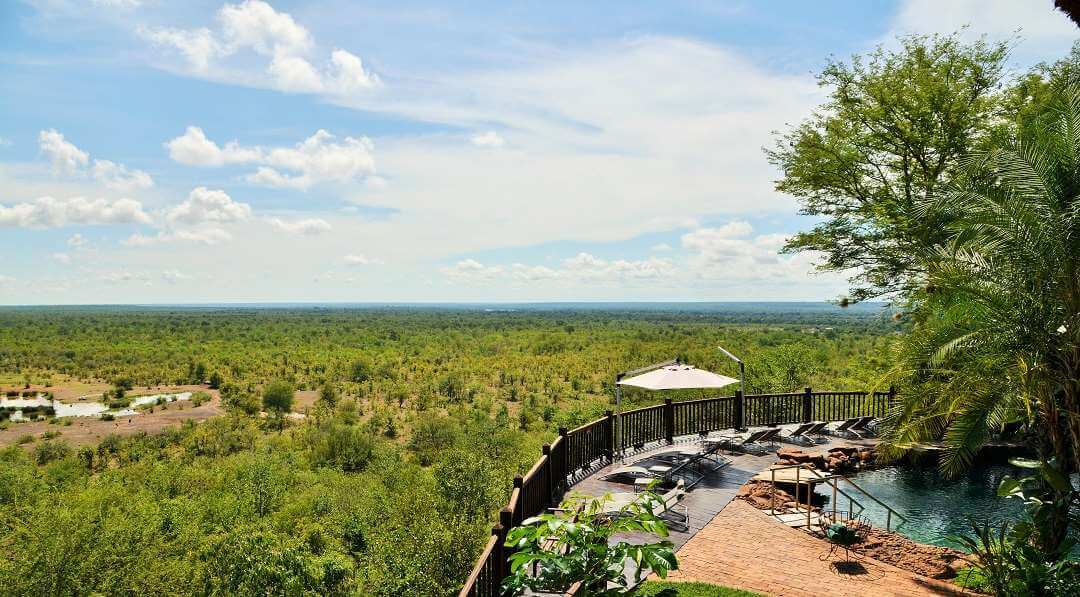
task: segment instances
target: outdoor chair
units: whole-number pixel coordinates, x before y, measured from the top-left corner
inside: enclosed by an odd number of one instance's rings
[[[744,437],[740,436],[721,436],[721,445],[730,449],[751,452],[760,451],[760,448],[770,445],[775,445],[770,443],[780,432],[780,428],[769,428],[753,432]]]
[[[679,480],[673,488],[661,494],[657,494],[658,501],[654,504],[651,511],[653,515],[663,519],[678,530],[685,532],[689,530],[689,512],[687,507],[679,502],[687,494],[683,481]],[[642,499],[642,495],[637,493],[617,493],[608,495],[601,512],[608,516],[619,516],[629,505]]]
[[[851,428],[861,421],[863,417],[854,417],[846,420],[839,424],[836,428],[831,431],[831,434],[836,435],[844,435],[850,433]]]
[[[663,475],[658,475],[644,467],[633,465],[622,466],[600,477],[602,480],[620,483],[634,483],[639,479],[662,479]]]
[[[870,434],[874,431],[871,425],[876,421],[876,417],[872,416],[867,416],[865,417],[861,417],[857,423],[850,428],[851,431],[861,435],[865,433]]]
[[[798,427],[786,435],[782,435],[778,438],[782,441],[785,441],[793,443],[802,443],[813,440],[808,437],[807,433],[813,429],[818,424],[815,422],[800,424]]]
[[[808,431],[804,432],[804,436],[816,443],[818,439],[823,439],[829,422],[822,422],[814,422],[812,427]]]
[[[818,558],[823,561],[829,561],[839,549],[844,552],[844,561],[852,561],[852,553],[858,559],[864,559],[863,555],[853,549],[855,545],[864,542],[872,526],[861,516],[850,516],[848,512],[837,511],[835,517],[825,512],[819,519],[819,530],[830,545],[830,549]]]

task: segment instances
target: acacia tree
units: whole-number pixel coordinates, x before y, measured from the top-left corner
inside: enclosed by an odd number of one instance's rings
[[[796,197],[802,214],[825,218],[811,230],[794,235],[785,247],[788,252],[812,250],[824,254],[823,270],[853,271],[851,295],[857,300],[906,291],[917,285],[922,271],[919,253],[940,241],[941,223],[916,215],[916,206],[955,179],[960,159],[989,139],[998,119],[1003,72],[1008,53],[1008,43],[962,42],[959,35],[900,37],[898,50],[880,48],[867,56],[854,56],[850,62],[830,61],[818,77],[819,86],[829,89],[828,100],[802,123],[778,135],[774,147],[765,150],[769,161],[783,171],[776,190]]]
[[[923,263],[927,279],[926,289],[913,298],[914,328],[901,353],[908,381],[901,407],[890,412],[885,439],[894,449],[943,436],[948,449],[943,465],[952,472],[967,465],[993,429],[1014,421],[1024,423],[1035,434],[1042,457],[1066,478],[1080,469],[1080,85],[1060,88],[1043,115],[1024,124],[1010,144],[971,155],[965,162],[969,176],[935,199],[922,202],[917,214],[949,223],[943,232],[948,238]],[[1069,508],[1077,493],[1068,482],[1049,487],[1057,505],[1048,514],[1040,544],[1053,548],[1066,538]]]

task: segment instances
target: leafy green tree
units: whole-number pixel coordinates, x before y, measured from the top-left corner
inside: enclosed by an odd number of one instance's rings
[[[830,61],[818,77],[819,85],[829,89],[829,99],[809,119],[779,135],[773,148],[765,150],[769,161],[783,171],[775,189],[798,198],[801,213],[824,219],[811,230],[797,234],[787,243],[787,251],[818,251],[825,255],[821,268],[834,271],[854,270],[851,293],[856,300],[911,290],[924,270],[918,258],[927,247],[935,245],[941,237],[940,223],[916,214],[917,204],[954,181],[961,158],[984,143],[994,127],[1000,104],[999,91],[1009,48],[1006,43],[962,42],[959,34],[900,37],[897,51],[882,47],[867,56],[854,56],[850,62]]]
[[[421,465],[428,466],[440,457],[441,453],[450,447],[458,440],[459,433],[456,423],[450,418],[432,414],[424,414],[414,423],[408,444],[409,449],[417,455]]]
[[[277,380],[269,383],[263,389],[263,397],[262,401],[264,409],[278,416],[282,416],[291,411],[293,405],[295,392],[294,387],[289,382],[282,380]]]
[[[488,458],[474,452],[459,449],[450,452],[435,466],[435,478],[439,493],[447,506],[447,515],[463,518],[466,522],[483,522],[497,506],[502,493],[498,491],[501,481],[497,476],[497,471]]]
[[[969,464],[990,433],[1016,421],[1034,432],[1043,461],[1054,461],[1066,479],[1080,467],[1080,282],[1080,86],[1060,90],[1046,117],[1025,124],[1011,144],[973,154],[968,163],[970,176],[935,200],[924,202],[920,209],[931,218],[948,221],[947,240],[925,263],[926,287],[910,302],[915,326],[903,345],[902,366],[908,382],[901,406],[890,413],[886,441],[896,448],[943,436],[948,448],[941,465],[952,473]],[[1050,524],[1040,542],[1047,549],[1066,540],[1071,487],[1061,486],[1056,491]]]
[[[504,591],[512,595],[522,595],[528,590],[544,592],[564,592],[575,583],[583,583],[577,595],[627,595],[631,590],[625,572],[627,565],[634,571],[635,584],[651,571],[661,578],[679,567],[672,543],[666,540],[650,543],[632,543],[626,540],[610,541],[618,533],[645,533],[662,538],[668,536],[667,524],[651,512],[660,499],[646,490],[638,499],[623,507],[614,516],[603,511],[607,498],[571,498],[562,505],[562,512],[541,515],[527,519],[507,533],[506,546],[515,549],[510,558],[511,575],[504,580]]]
[[[223,376],[219,372],[215,371],[210,375],[208,382],[211,389],[219,389],[224,381]]]
[[[373,365],[366,359],[361,358],[353,362],[350,369],[350,375],[349,379],[354,382],[362,383],[371,379],[373,372]]]
[[[334,409],[338,403],[339,399],[339,394],[335,386],[329,382],[325,382],[320,386],[319,393],[319,402],[325,405],[330,409]]]

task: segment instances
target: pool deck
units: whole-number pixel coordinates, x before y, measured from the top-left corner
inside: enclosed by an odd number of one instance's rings
[[[777,461],[775,449],[762,454],[723,453],[731,461],[728,466],[705,476],[682,500],[689,513],[689,529],[685,532],[672,529],[668,539],[674,543],[681,567],[668,578],[676,580],[711,582],[753,591],[766,595],[794,596],[827,594],[841,596],[899,595],[903,596],[965,594],[952,584],[923,577],[871,559],[860,560],[861,564],[850,571],[843,564],[838,571],[835,557],[830,561],[821,559],[829,550],[830,544],[801,530],[790,528],[770,515],[734,498],[742,485]],[[632,484],[605,481],[600,478],[625,464],[619,460],[592,472],[572,487],[571,491],[591,496],[634,491]],[[685,438],[673,446],[664,444],[625,458],[625,463],[651,467],[657,455],[696,444],[698,440]],[[828,442],[812,446],[782,443],[786,447],[796,446],[808,451],[825,451],[834,446],[873,446],[876,440],[831,437]],[[652,536],[636,533],[615,537],[635,543],[656,540]]]

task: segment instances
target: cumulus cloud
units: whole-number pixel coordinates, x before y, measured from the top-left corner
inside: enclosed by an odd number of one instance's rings
[[[61,174],[74,174],[87,166],[89,159],[89,155],[65,139],[63,135],[54,129],[39,131],[39,147],[41,152],[51,161],[54,173]]]
[[[499,266],[487,266],[473,259],[464,259],[451,266],[440,268],[440,272],[447,277],[457,280],[490,280],[496,278],[504,272],[503,268]]]
[[[210,166],[245,163],[258,164],[256,171],[245,176],[248,181],[271,187],[305,190],[318,183],[331,181],[346,182],[374,176],[376,170],[371,139],[346,137],[339,143],[334,135],[322,129],[292,147],[244,147],[233,141],[221,147],[206,137],[201,128],[189,126],[183,135],[167,142],[166,146],[173,160],[189,165]]]
[[[144,212],[140,202],[127,198],[112,200],[102,198],[92,199],[77,197],[58,199],[48,196],[44,196],[31,201],[8,206],[0,205],[0,227],[34,228],[38,229],[55,228],[71,225],[144,224],[149,224],[152,219]]]
[[[221,166],[230,164],[254,162],[261,159],[261,148],[243,148],[236,140],[226,143],[223,148],[207,138],[201,127],[188,126],[184,134],[165,143],[171,159],[182,164],[196,166]]]
[[[168,211],[166,215],[166,221],[171,224],[190,225],[198,225],[206,223],[226,223],[242,221],[248,219],[252,212],[250,205],[234,201],[228,194],[221,190],[213,190],[202,187],[197,187],[190,192],[188,197],[185,201]]]
[[[369,257],[362,254],[348,254],[343,258],[344,264],[351,266],[357,266],[378,265],[383,263],[381,260]]]
[[[471,137],[471,142],[475,145],[480,147],[495,148],[501,147],[505,144],[505,140],[495,131],[488,131],[486,132],[476,134]]]
[[[70,264],[72,260],[71,254],[60,252],[56,252],[51,255],[52,258],[59,263],[66,265]]]
[[[140,233],[133,234],[122,242],[123,246],[134,247],[143,247],[169,243],[180,242],[209,245],[214,245],[232,240],[232,235],[224,229],[218,228],[202,228],[193,230],[162,230],[153,235],[144,235]]]
[[[15,282],[16,278],[5,275],[0,275],[0,286],[10,285],[11,283]]]
[[[286,221],[279,218],[271,218],[269,222],[273,228],[285,233],[292,234],[317,235],[330,230],[332,226],[322,218],[307,218],[290,221]]]
[[[217,12],[217,28],[180,29],[167,27],[139,27],[138,34],[155,45],[179,52],[195,74],[231,81],[228,58],[247,52],[268,61],[261,76],[247,79],[249,83],[290,92],[307,92],[345,95],[379,86],[378,76],[365,68],[360,58],[343,49],[334,49],[324,67],[318,68],[308,59],[315,43],[309,31],[286,12],[279,12],[262,0],[247,0],[238,4],[225,4]]]
[[[466,259],[440,270],[442,274],[455,281],[490,281],[505,279],[526,282],[560,280],[575,282],[626,282],[636,280],[654,279],[669,275],[674,271],[674,264],[668,259],[651,258],[644,260],[606,260],[585,252],[581,252],[574,256],[563,260],[559,269],[546,266],[515,263],[507,267],[496,265],[485,265],[473,259]]]
[[[79,233],[75,233],[67,239],[66,243],[69,247],[76,248],[76,249],[85,246],[87,243],[86,239]]]
[[[109,160],[95,159],[91,167],[89,154],[65,139],[63,134],[54,129],[39,131],[39,146],[41,153],[50,160],[54,173],[72,176],[89,176],[111,189],[126,192],[152,187],[154,180],[143,170],[132,169]]]

